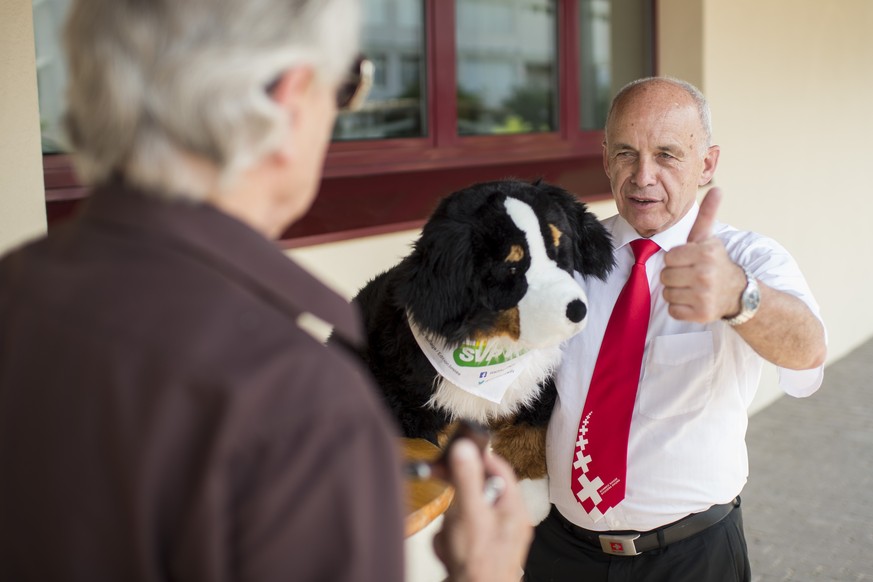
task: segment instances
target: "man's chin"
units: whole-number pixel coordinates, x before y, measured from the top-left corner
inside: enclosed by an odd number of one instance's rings
[[[650,237],[668,228],[669,224],[669,219],[652,207],[651,210],[633,208],[626,210],[623,216],[628,223],[635,229],[637,233],[644,237]]]

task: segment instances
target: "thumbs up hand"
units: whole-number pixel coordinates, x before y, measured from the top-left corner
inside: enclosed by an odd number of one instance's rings
[[[664,286],[663,296],[669,305],[669,313],[674,319],[703,323],[708,323],[740,312],[740,297],[746,285],[745,275],[742,269],[730,259],[722,242],[711,235],[722,196],[720,188],[711,188],[701,202],[698,216],[689,234],[687,244],[672,248],[665,256],[665,266],[661,273],[661,281]]]
[[[687,243],[699,243],[711,238],[713,229],[716,219],[717,212],[721,203],[722,195],[720,188],[714,187],[709,190],[701,202],[698,215],[689,233]]]

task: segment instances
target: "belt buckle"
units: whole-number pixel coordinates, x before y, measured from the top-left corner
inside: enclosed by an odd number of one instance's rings
[[[640,537],[640,534],[618,535],[608,535],[604,534],[599,536],[602,551],[606,554],[624,556],[635,556],[641,553],[635,547],[634,541]]]

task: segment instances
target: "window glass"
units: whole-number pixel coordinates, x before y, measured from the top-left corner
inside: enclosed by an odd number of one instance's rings
[[[557,101],[557,0],[454,0],[457,80],[457,130],[460,135],[484,135],[557,131],[559,125]],[[363,0],[363,26],[362,51],[375,63],[375,78],[370,97],[360,112],[339,114],[334,132],[334,140],[352,140],[426,136],[428,115],[424,9],[425,0]],[[597,130],[603,127],[610,97],[627,81],[653,73],[652,0],[570,0],[578,3],[578,49],[580,129]],[[60,30],[71,0],[32,0],[43,151],[47,154],[66,150],[61,124],[66,80]]]
[[[369,96],[360,111],[339,113],[334,130],[333,140],[349,140],[410,137],[421,137],[426,135],[425,47],[424,0],[363,0],[364,18],[362,32],[362,51],[375,65],[374,83]]]
[[[523,133],[556,131],[557,125],[557,44],[556,0],[456,0],[457,86],[458,134],[465,135]]]
[[[42,135],[42,153],[57,153],[66,150],[61,123],[64,110],[64,95],[66,80],[66,72],[61,43],[61,30],[71,0],[33,0],[33,15],[35,34],[35,48],[41,131]]]
[[[364,0],[362,50],[375,64],[374,86],[361,112],[339,114],[333,139],[341,140],[370,138],[416,137],[425,135],[426,105],[422,84],[424,80],[424,45],[423,0]],[[41,120],[43,153],[58,153],[66,150],[61,123],[63,114],[66,73],[62,43],[62,28],[71,0],[33,0],[33,11],[36,48],[37,77]]]
[[[625,84],[635,79],[653,75],[652,40],[652,13],[651,0],[579,0],[579,14],[580,120],[582,130],[603,130],[611,97]]]

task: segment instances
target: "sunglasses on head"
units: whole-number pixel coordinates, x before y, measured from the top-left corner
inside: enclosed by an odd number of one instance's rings
[[[372,86],[375,67],[371,61],[360,55],[355,59],[349,72],[342,82],[337,92],[337,106],[340,111],[356,111],[362,106]]]
[[[372,86],[375,67],[371,61],[362,56],[358,56],[353,63],[350,70],[341,83],[336,96],[337,108],[341,111],[355,111],[359,109],[365,100]],[[279,76],[266,86],[265,90],[268,94],[272,94],[281,79]]]

